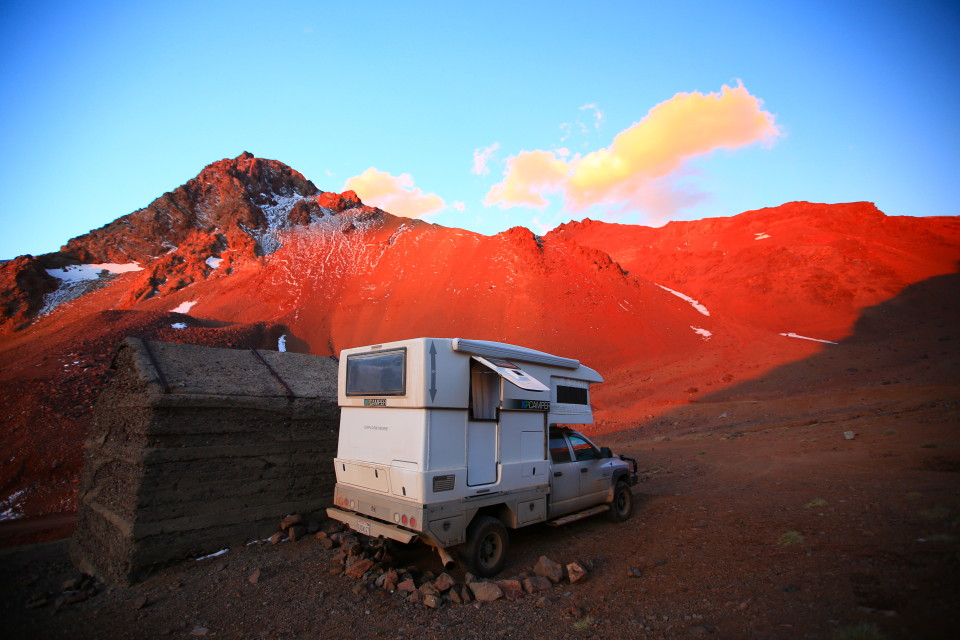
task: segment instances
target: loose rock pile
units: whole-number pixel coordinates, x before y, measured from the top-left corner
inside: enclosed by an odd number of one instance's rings
[[[578,561],[562,564],[542,555],[531,571],[503,579],[483,580],[467,572],[462,583],[446,572],[437,575],[430,571],[423,571],[414,566],[398,567],[386,541],[372,539],[357,535],[339,522],[330,521],[321,528],[316,525],[305,524],[298,515],[290,515],[282,521],[279,532],[268,540],[274,544],[285,538],[295,542],[310,533],[324,549],[333,550],[331,574],[344,576],[357,581],[352,590],[357,595],[382,590],[412,603],[420,603],[427,607],[437,609],[445,606],[487,603],[501,599],[512,600],[534,596],[538,597],[541,605],[549,604],[549,593],[555,585],[565,582],[573,584],[586,578],[590,569],[589,563]]]

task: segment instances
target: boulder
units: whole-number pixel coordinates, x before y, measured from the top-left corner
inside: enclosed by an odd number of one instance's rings
[[[501,580],[496,582],[497,586],[499,586],[505,597],[509,600],[516,600],[523,596],[524,591],[520,581],[509,579],[507,580]]]
[[[543,576],[533,576],[523,580],[522,583],[524,589],[527,593],[532,594],[552,588],[553,583],[549,579]]]
[[[448,573],[444,572],[437,577],[433,584],[438,593],[444,593],[457,583]]]
[[[492,602],[504,596],[503,592],[497,584],[492,582],[473,582],[468,585],[470,591],[474,599],[480,602]]]
[[[567,574],[570,582],[574,583],[584,578],[588,573],[586,568],[578,562],[572,562],[566,565]]]
[[[345,575],[351,578],[358,579],[362,577],[367,571],[373,567],[374,561],[368,558],[358,558],[347,566],[345,570]]]
[[[563,580],[564,570],[563,566],[551,560],[545,556],[541,556],[535,566],[533,571],[536,575],[545,577],[554,583],[558,583]]]

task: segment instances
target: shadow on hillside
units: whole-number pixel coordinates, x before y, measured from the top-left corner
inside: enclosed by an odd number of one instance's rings
[[[855,324],[851,335],[836,344],[825,344],[816,355],[777,367],[765,375],[704,396],[633,426],[624,425],[626,432],[662,433],[685,431],[691,428],[701,431],[738,426],[733,420],[719,420],[715,423],[703,424],[703,416],[711,414],[707,406],[741,403],[801,403],[804,397],[835,394],[839,403],[846,392],[868,389],[893,391],[899,384],[908,387],[940,386],[949,389],[948,395],[960,400],[960,295],[960,272],[934,277],[907,287],[896,297],[865,309]],[[718,410],[718,417],[724,417],[723,412]]]

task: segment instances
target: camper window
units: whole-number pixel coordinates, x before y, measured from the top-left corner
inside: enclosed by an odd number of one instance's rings
[[[500,402],[500,377],[495,373],[474,363],[471,367],[471,381],[470,394],[471,418],[475,420],[497,420],[497,408]]]
[[[564,385],[557,385],[557,402],[563,404],[589,405],[588,392],[588,388],[583,388]]]
[[[346,378],[346,396],[362,396],[405,395],[405,369],[406,349],[401,349],[382,352],[348,355]]]

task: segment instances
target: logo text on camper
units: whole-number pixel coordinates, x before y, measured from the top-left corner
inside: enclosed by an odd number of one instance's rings
[[[368,398],[364,400],[364,407],[387,407],[386,399],[382,398]]]
[[[545,411],[550,411],[550,401],[534,400],[512,400],[506,408],[516,410]]]

